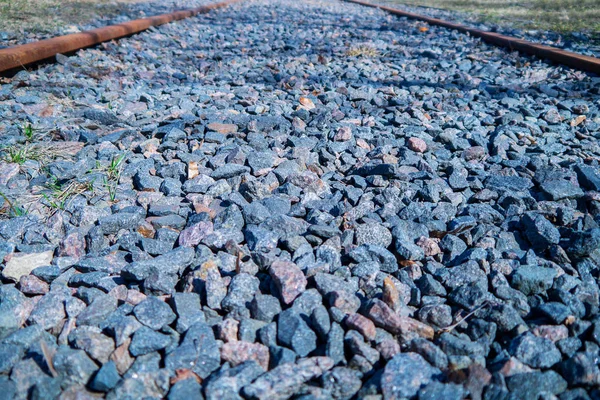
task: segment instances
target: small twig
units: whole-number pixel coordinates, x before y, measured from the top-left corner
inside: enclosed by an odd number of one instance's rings
[[[53,365],[52,355],[51,355],[49,350],[44,340],[40,340],[40,345],[44,359],[47,365],[52,376],[55,378],[59,375],[58,374]]]
[[[240,274],[241,272],[241,267],[242,253],[240,249],[238,247],[236,262],[236,274]]]
[[[453,330],[463,322],[465,321],[478,311],[492,304],[487,300],[474,310],[470,312],[465,316],[455,323],[448,326],[440,330],[442,331],[439,332],[450,332]]]

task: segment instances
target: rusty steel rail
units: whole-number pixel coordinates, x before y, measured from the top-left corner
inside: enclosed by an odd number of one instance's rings
[[[488,43],[545,59],[577,69],[594,73],[600,75],[600,58],[587,56],[545,45],[540,44],[495,33],[472,28],[459,24],[450,22],[443,20],[401,10],[360,0],[346,0],[347,2],[354,3],[383,10],[392,14],[426,22],[431,25],[439,26],[470,34],[472,36],[480,38]]]
[[[152,27],[161,25],[211,11],[243,0],[226,0],[221,2],[210,4],[187,10],[183,10],[151,17],[129,21],[124,23],[108,26],[79,33],[71,34],[7,48],[0,50],[0,73],[24,67],[29,64],[46,60],[59,54],[71,52],[107,41],[120,38],[134,34]]]

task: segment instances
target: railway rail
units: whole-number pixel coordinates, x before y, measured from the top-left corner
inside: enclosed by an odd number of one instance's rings
[[[145,30],[149,28],[191,17],[195,15],[208,12],[212,10],[224,7],[243,0],[227,0],[187,10],[182,10],[146,18],[129,21],[121,24],[117,24],[82,32],[15,46],[0,50],[0,73],[9,71],[47,60],[59,54],[72,52],[108,41],[125,37]]]

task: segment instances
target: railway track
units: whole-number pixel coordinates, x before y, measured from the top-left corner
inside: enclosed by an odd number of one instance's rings
[[[396,8],[359,0],[346,0],[346,1],[364,6],[377,8],[398,16],[404,17],[426,22],[431,25],[438,26],[458,31],[481,39],[489,43],[506,48],[512,51],[516,51],[577,69],[600,74],[600,59],[595,57],[587,56],[545,45],[496,33],[473,28],[463,25],[443,20],[409,12]]]
[[[47,61],[58,54],[69,53],[105,42],[126,37],[153,27],[176,21],[230,5],[242,0],[227,0],[220,2],[216,2],[188,10],[184,10],[131,21],[78,33],[66,35],[12,47],[0,50],[0,73],[6,73],[36,63]]]
[[[382,10],[340,1],[247,0],[59,58],[59,62],[17,72],[0,89],[0,399],[52,398],[251,399],[387,399],[593,398],[598,395],[600,301],[598,244],[600,240],[600,82],[595,75],[498,48],[470,35],[433,25],[425,32],[420,21],[395,17]]]
[[[80,33],[67,35],[0,50],[0,73],[4,73],[36,63],[49,60],[57,54],[68,53],[104,42],[121,38],[134,34],[152,27],[175,21],[229,5],[242,0],[227,0],[188,10],[177,11],[172,13],[136,20]],[[398,16],[404,17],[426,22],[431,25],[439,26],[469,34],[492,44],[584,71],[600,74],[600,62],[598,58],[575,53],[521,39],[469,27],[464,25],[405,11],[395,8],[359,0],[344,0],[352,3],[377,8]]]

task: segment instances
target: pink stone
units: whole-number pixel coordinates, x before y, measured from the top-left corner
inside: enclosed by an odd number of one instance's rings
[[[127,303],[134,305],[134,306],[145,300],[147,296],[144,294],[134,289],[129,289],[127,295]]]
[[[486,155],[486,151],[483,147],[479,146],[474,146],[469,148],[468,148],[463,151],[463,158],[467,161],[475,161],[483,159]]]
[[[85,239],[81,232],[74,230],[67,235],[60,243],[59,247],[58,256],[65,256],[72,257],[78,259],[85,255],[85,250],[86,244]]]
[[[184,229],[180,234],[179,239],[179,245],[181,246],[192,247],[196,246],[206,237],[213,232],[213,223],[205,221],[201,221],[188,228]]]
[[[353,329],[361,333],[366,339],[370,340],[374,340],[376,335],[376,328],[373,322],[367,318],[359,314],[353,314],[348,316],[346,320],[346,324],[348,328]]]
[[[292,122],[293,127],[300,131],[304,131],[306,127],[306,123],[304,121],[297,117],[294,117],[293,121]]]
[[[227,318],[217,325],[217,338],[226,342],[232,342],[238,340],[238,335],[239,321],[232,318]]]
[[[289,304],[306,289],[307,281],[303,273],[299,267],[292,262],[286,261],[275,261],[271,266],[269,270],[270,275],[274,282],[279,292],[281,298],[285,304]]]
[[[353,293],[343,290],[336,290],[328,293],[329,301],[330,305],[339,309],[347,314],[354,314],[360,307],[360,299]]]
[[[395,340],[391,339],[387,339],[379,343],[376,347],[381,355],[385,360],[389,360],[393,358],[397,354],[401,351],[399,343]]]
[[[400,333],[401,321],[399,316],[386,304],[382,300],[374,299],[371,305],[367,311],[367,317],[371,319],[376,325],[394,334]]]
[[[438,244],[439,240],[434,238],[420,237],[416,244],[423,249],[426,256],[434,256],[440,254],[441,250]]]
[[[425,141],[419,138],[415,137],[412,137],[408,139],[407,144],[409,149],[416,152],[423,153],[427,150],[427,145]]]
[[[382,300],[374,300],[367,311],[367,317],[373,321],[377,325],[387,330],[392,333],[401,335],[405,342],[413,338],[418,337],[422,337],[428,339],[433,339],[434,335],[434,331],[432,327],[412,318],[398,315],[388,306]]]
[[[221,358],[225,361],[230,362],[233,367],[249,360],[255,360],[265,371],[268,370],[270,354],[268,348],[262,344],[258,343],[253,343],[242,341],[231,341],[224,344],[221,349]]]
[[[20,278],[19,285],[20,291],[25,294],[34,295],[45,294],[49,292],[49,285],[45,282],[33,275],[25,275]]]
[[[348,127],[340,127],[336,133],[334,137],[335,142],[336,141],[347,141],[351,139],[352,137],[352,133],[350,128]]]
[[[565,339],[569,336],[568,328],[563,325],[541,325],[533,328],[533,333],[535,336],[547,338],[553,342],[556,342],[560,340]]]
[[[531,372],[532,370],[531,368],[524,364],[514,357],[510,357],[504,364],[500,370],[499,369],[500,374],[504,375],[505,377],[509,377],[518,374]]]
[[[127,286],[123,285],[119,285],[110,290],[108,294],[113,297],[119,301],[126,302],[127,300],[128,290]]]

